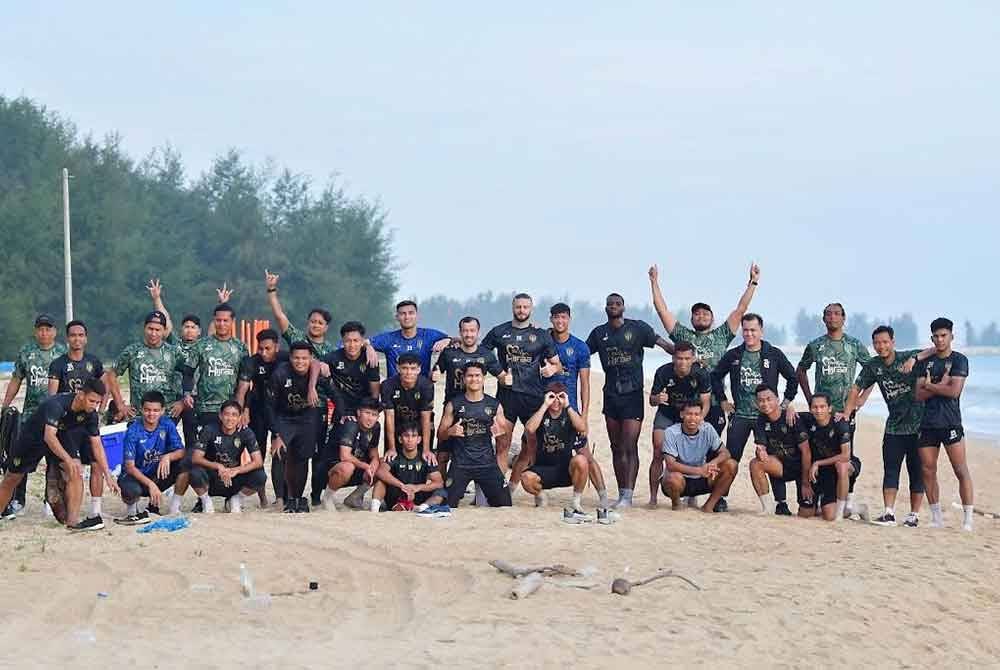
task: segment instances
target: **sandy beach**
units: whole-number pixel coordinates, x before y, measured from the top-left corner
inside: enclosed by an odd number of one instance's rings
[[[565,525],[558,519],[570,489],[552,494],[549,508],[535,509],[532,498],[519,489],[513,509],[459,508],[450,519],[425,519],[404,513],[339,512],[289,516],[249,503],[243,515],[190,515],[192,527],[177,533],[140,534],[109,522],[124,509],[119,500],[105,499],[106,530],[74,536],[42,516],[40,474],[34,475],[28,512],[0,528],[0,638],[5,649],[0,667],[97,667],[125,663],[135,667],[234,668],[349,667],[608,667],[617,662],[637,669],[678,663],[688,667],[715,667],[735,661],[746,667],[797,668],[807,665],[889,667],[979,667],[998,664],[1000,641],[993,633],[1000,616],[999,522],[978,516],[975,534],[961,533],[955,480],[942,454],[941,485],[947,529],[883,528],[858,522],[836,524],[760,515],[747,475],[748,448],[725,515],[645,508],[652,414],[649,410],[640,443],[642,462],[636,496],[639,506],[614,525]],[[508,598],[513,581],[487,564],[491,560],[597,568],[596,589],[584,590],[547,585],[525,601]],[[864,466],[857,488],[859,499],[881,511],[881,420],[862,417],[856,448]],[[1000,511],[1000,451],[984,440],[971,439],[968,448],[979,508]],[[596,371],[590,435],[612,492],[614,481],[601,411],[601,376]],[[701,586],[700,592],[679,579],[663,579],[619,597],[608,592],[615,576],[646,577],[661,568],[675,569]],[[260,592],[277,594],[268,601],[244,601],[239,588],[239,563],[246,563]],[[584,501],[591,512],[596,498],[589,488]],[[896,510],[908,510],[904,487]],[[304,593],[310,580],[320,582],[318,591]]]

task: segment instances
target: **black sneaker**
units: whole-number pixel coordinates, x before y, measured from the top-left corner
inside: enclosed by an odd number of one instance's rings
[[[311,502],[312,506],[317,507],[321,505],[321,495],[311,495]],[[304,497],[302,501],[305,501]]]
[[[284,501],[283,512],[286,513],[293,513],[297,512],[298,502],[298,498],[289,498]]]
[[[723,513],[728,511],[728,506],[727,502],[725,498],[720,498],[715,505],[712,512],[719,513]]]
[[[163,516],[162,515],[158,506],[151,504],[147,506],[147,512],[150,514],[154,514],[159,516]]]
[[[896,526],[897,524],[894,514],[885,513],[871,522],[881,526]]]
[[[309,501],[304,497],[298,499],[298,503],[295,511],[298,513],[309,513],[310,511]]]
[[[914,528],[918,527],[919,521],[917,514],[909,513],[903,523],[904,526]]]
[[[152,522],[148,512],[149,511],[140,511],[140,512],[120,518],[115,518],[114,523],[125,526],[142,525]]]
[[[105,526],[102,517],[98,516],[93,516],[79,522],[79,523],[69,528],[72,531],[94,531],[103,529]]]
[[[191,511],[193,513],[200,513],[204,512],[202,500],[199,498],[193,507]]]
[[[0,520],[12,520],[16,518],[16,511],[14,508],[12,503],[8,503],[2,514],[0,514]]]
[[[785,501],[781,501],[776,504],[775,513],[776,515],[787,516],[791,516],[792,514],[786,502]]]

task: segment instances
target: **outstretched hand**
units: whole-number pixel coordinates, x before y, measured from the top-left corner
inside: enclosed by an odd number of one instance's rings
[[[153,301],[157,302],[161,300],[162,292],[162,286],[158,278],[151,278],[146,287]]]
[[[221,288],[216,289],[218,299],[220,304],[228,302],[233,292],[233,289],[228,288],[226,281]]]
[[[279,274],[271,273],[265,268],[265,282],[267,290],[276,289],[278,282],[279,278]]]

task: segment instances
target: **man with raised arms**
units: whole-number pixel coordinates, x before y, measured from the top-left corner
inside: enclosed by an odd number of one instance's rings
[[[587,424],[581,415],[570,405],[567,387],[561,382],[550,382],[547,386],[542,405],[526,424],[525,430],[535,434],[537,446],[536,455],[530,467],[522,474],[521,483],[526,491],[536,496],[543,495],[544,490],[573,486],[572,506],[564,509],[563,520],[569,523],[579,523],[592,520],[583,510],[582,495],[588,481],[592,482],[598,495],[598,521],[609,523],[607,492],[600,466],[592,456],[587,445]]]
[[[503,407],[498,400],[486,395],[482,389],[486,366],[473,360],[465,366],[465,391],[445,404],[442,419],[438,429],[438,442],[451,440],[452,458],[450,470],[451,482],[447,489],[448,495],[447,503],[452,509],[458,505],[470,481],[474,481],[481,489],[487,504],[492,507],[508,507],[512,505],[509,485],[505,480],[501,466],[501,458],[505,464],[506,455],[494,446],[494,438],[509,432],[513,428],[504,417]]]
[[[907,527],[917,527],[925,490],[918,446],[918,433],[924,410],[923,404],[915,399],[916,375],[914,368],[918,358],[925,353],[918,350],[896,351],[893,328],[882,324],[872,332],[872,341],[876,355],[864,365],[849,393],[843,412],[849,416],[862,407],[868,391],[877,383],[889,412],[885,424],[882,445],[884,468],[882,487],[884,513],[872,522],[884,526],[896,526],[895,505],[899,484],[901,467],[905,458],[909,481],[910,510],[903,523]]]
[[[613,458],[614,471],[619,493],[615,508],[631,507],[634,487],[639,472],[638,440],[644,413],[645,398],[643,394],[644,378],[642,366],[645,348],[659,347],[668,353],[673,353],[673,346],[657,335],[651,326],[643,321],[624,318],[624,299],[620,294],[612,293],[606,299],[607,322],[595,328],[587,338],[586,343],[591,353],[599,356],[605,376],[603,395],[603,410]]]
[[[735,308],[728,316],[724,323],[713,327],[714,316],[711,307],[703,302],[695,303],[691,309],[691,328],[681,323],[669,309],[660,289],[657,266],[650,267],[649,276],[654,306],[669,337],[675,342],[685,341],[694,344],[697,361],[711,374],[741,327],[741,320],[748,310],[759,282],[760,270],[756,264],[751,264],[748,283]],[[720,437],[726,425],[726,417],[717,400],[713,397],[710,412],[703,419],[715,428]]]
[[[964,511],[963,530],[973,531],[974,492],[972,479],[966,460],[966,452],[960,405],[960,397],[969,373],[969,364],[966,356],[953,350],[953,322],[942,317],[933,320],[930,327],[935,354],[917,365],[916,398],[926,405],[919,432],[919,450],[926,493],[932,517],[930,527],[943,527],[943,519],[937,475],[937,465],[940,449],[943,444],[959,484],[959,493]]]
[[[655,372],[648,403],[657,408],[652,432],[653,452],[649,470],[650,506],[657,506],[658,492],[662,484],[663,476],[665,433],[673,425],[681,422],[681,414],[683,407],[692,402],[702,407],[702,417],[708,416],[711,405],[711,381],[709,372],[695,361],[695,346],[688,341],[679,341],[674,346],[672,362],[659,367]]]
[[[756,454],[750,463],[750,474],[752,485],[760,500],[762,513],[769,513],[774,502],[768,491],[768,477],[784,482],[796,481],[800,516],[807,517],[813,516],[815,504],[810,476],[812,461],[808,432],[797,413],[790,426],[779,403],[777,393],[767,384],[759,384],[755,391],[759,413],[753,428]]]
[[[512,320],[498,325],[491,329],[483,339],[483,347],[495,351],[499,362],[504,371],[498,381],[497,399],[503,407],[503,413],[511,425],[511,429],[498,435],[496,441],[497,460],[502,470],[506,472],[508,455],[514,426],[518,420],[524,425],[541,406],[545,381],[561,371],[562,365],[551,336],[546,330],[532,326],[531,320],[533,301],[529,294],[519,293],[512,298]],[[521,451],[513,467],[509,486],[515,487],[534,452],[534,437],[525,431],[522,440]]]
[[[717,502],[728,493],[738,471],[738,464],[731,457],[714,428],[703,421],[704,403],[700,400],[685,400],[680,403],[679,411],[680,421],[672,424],[664,432],[662,453],[667,465],[662,480],[662,492],[670,498],[673,510],[679,510],[682,497],[693,498],[707,493],[709,497],[700,509],[704,512],[718,512]],[[681,341],[676,346],[691,344]]]
[[[759,415],[756,390],[761,384],[777,390],[779,377],[785,377],[786,383],[781,408],[786,414],[786,421],[790,427],[798,420],[797,413],[791,404],[797,393],[797,383],[795,370],[782,351],[763,339],[763,319],[758,314],[746,313],[741,320],[743,343],[739,346],[726,351],[712,372],[713,393],[728,416],[728,427],[726,439],[727,449],[738,464],[741,460],[747,440],[753,432]],[[784,499],[784,486],[775,490],[778,501],[775,513],[789,516],[790,512]],[[725,393],[724,378],[728,375],[734,402],[729,401]],[[726,504],[724,497],[718,504],[725,510]]]
[[[236,401],[230,399],[221,404],[218,421],[205,423],[199,432],[192,453],[192,466],[190,474],[190,484],[199,497],[203,513],[214,513],[214,508],[211,497],[218,496],[225,498],[227,510],[231,513],[241,513],[244,498],[254,494],[267,484],[261,453],[253,432],[248,428],[239,428],[242,408]],[[241,463],[241,454],[245,449],[250,457],[247,463]]]
[[[432,354],[440,352],[451,343],[451,339],[447,334],[437,330],[417,326],[418,312],[416,303],[412,300],[403,300],[396,305],[396,319],[400,326],[397,330],[380,333],[371,337],[369,341],[368,359],[369,365],[377,366],[377,351],[382,353],[386,356],[387,378],[397,374],[397,362],[400,355],[407,353],[418,355],[420,362],[420,374],[430,378]]]

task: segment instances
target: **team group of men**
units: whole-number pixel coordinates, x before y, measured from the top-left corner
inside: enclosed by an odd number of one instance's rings
[[[0,496],[4,519],[13,518],[24,504],[24,477],[47,459],[46,498],[56,516],[75,531],[102,528],[101,503],[105,488],[120,494],[128,509],[120,524],[143,524],[165,504],[168,514],[180,512],[187,487],[198,495],[193,512],[214,513],[213,497],[224,497],[229,512],[240,512],[248,495],[267,505],[264,450],[269,450],[275,498],[289,514],[335,508],[334,492],[353,486],[343,504],[359,509],[371,489],[370,510],[405,509],[427,516],[447,516],[475,482],[477,505],[508,506],[519,484],[543,506],[548,488],[573,487],[573,497],[562,518],[571,524],[594,520],[583,509],[582,496],[589,481],[597,493],[596,521],[610,523],[631,504],[639,472],[638,441],[647,404],[655,409],[649,477],[650,506],[665,494],[675,509],[706,494],[703,512],[724,512],[748,439],[756,445],[748,469],[763,512],[790,516],[785,483],[796,483],[799,515],[835,521],[853,513],[853,487],[862,467],[853,450],[855,415],[877,383],[889,408],[883,443],[885,510],[875,523],[895,526],[895,501],[903,460],[909,473],[910,509],[904,525],[916,526],[924,495],[931,507],[931,526],[943,524],[937,480],[938,451],[944,446],[960,484],[965,529],[972,530],[973,497],[960,414],[960,395],[969,370],[966,356],[952,350],[952,323],[942,317],[931,323],[932,348],[896,352],[892,328],[884,325],[872,332],[873,358],[864,344],[844,333],[845,309],[837,302],[824,308],[825,334],[809,343],[797,368],[763,337],[764,319],[748,310],[761,276],[755,264],[737,307],[718,326],[707,303],[693,305],[690,326],[680,323],[663,298],[656,266],[648,270],[653,302],[669,340],[642,321],[625,318],[625,300],[617,293],[606,297],[607,320],[582,340],[570,334],[571,309],[562,303],[551,306],[549,329],[532,323],[532,297],[519,293],[512,300],[512,318],[481,337],[476,316],[460,319],[457,336],[417,326],[417,304],[407,300],[395,306],[400,329],[367,337],[364,325],[352,320],[339,327],[339,344],[327,335],[332,316],[322,308],[311,309],[304,332],[289,322],[278,297],[278,276],[265,271],[266,295],[278,329],[259,332],[253,356],[235,335],[235,314],[224,286],[206,337],[196,314],[183,317],[178,338],[157,280],[148,286],[155,308],[145,317],[142,338],[122,351],[111,370],[87,351],[87,326],[79,320],[66,325],[66,346],[56,341],[55,321],[45,314],[35,320],[35,339],[21,350],[3,401],[5,414],[23,384],[25,393],[19,436],[9,450]],[[619,498],[609,501],[602,471],[591,450],[587,422],[591,404],[590,359],[596,352],[604,370],[603,410]],[[98,412],[110,396],[109,418],[128,421],[120,477],[112,476],[100,439]],[[672,355],[672,361],[656,370],[649,396],[644,393],[643,351],[657,346]],[[82,464],[90,464],[91,511],[82,521]],[[443,414],[435,426],[435,379],[444,384]],[[519,453],[510,453],[516,423],[524,426]],[[798,413],[791,404],[801,388],[810,411]],[[497,397],[484,393],[486,374],[496,377]],[[118,377],[128,374],[129,398],[124,398]],[[378,352],[386,357],[387,378],[380,378]],[[815,390],[806,373],[815,366]],[[729,348],[739,332],[743,343]]]

